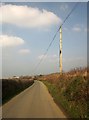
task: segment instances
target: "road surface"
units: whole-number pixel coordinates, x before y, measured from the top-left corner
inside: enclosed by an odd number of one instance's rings
[[[7,103],[3,105],[2,110],[2,117],[5,118],[66,118],[66,117],[63,113],[55,103],[53,100],[53,99],[49,93],[46,87],[43,83],[39,81],[35,81],[33,85],[25,90],[25,91],[22,92],[18,95],[12,99]]]

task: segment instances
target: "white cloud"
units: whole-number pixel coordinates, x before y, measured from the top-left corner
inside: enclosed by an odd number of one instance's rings
[[[18,37],[5,35],[0,35],[0,46],[5,47],[9,47],[21,45],[25,43],[24,40]]]
[[[38,56],[38,59],[44,59],[48,61],[58,61],[58,56],[55,54],[51,55],[42,55]]]
[[[89,32],[89,28],[84,28],[84,32]]]
[[[68,28],[66,27],[62,28],[66,31],[68,31]]]
[[[47,55],[42,55],[38,56],[38,60],[39,59],[47,58]]]
[[[29,54],[30,52],[30,50],[28,49],[23,49],[19,50],[19,53],[22,54]]]
[[[87,28],[84,28],[84,32],[87,32]]]
[[[68,9],[68,5],[63,3],[60,7],[60,10],[66,12]]]
[[[57,24],[62,22],[62,20],[56,15],[54,13],[43,9],[44,10],[39,10],[38,8],[34,8],[26,6],[20,6],[14,5],[8,4],[10,5],[2,5],[0,8],[0,14],[2,14],[2,19],[0,16],[0,24],[1,22],[6,23],[8,23],[23,27],[28,27],[32,28],[39,27],[46,27],[48,26]]]
[[[81,28],[76,26],[76,28],[75,26],[72,30],[76,32],[81,32]]]

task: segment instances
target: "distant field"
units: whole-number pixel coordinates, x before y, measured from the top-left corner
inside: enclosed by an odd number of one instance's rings
[[[18,78],[8,79],[2,79],[2,104],[6,103],[6,102],[16,95],[20,93],[22,91],[30,86],[34,83],[34,80],[31,79],[31,77],[19,77],[21,78],[16,79]]]
[[[88,107],[89,102],[88,99],[88,95],[89,91],[88,84],[89,80],[87,78],[87,70],[86,68],[84,69],[76,69],[66,73],[64,73],[61,75],[57,73],[44,76],[44,75],[39,77],[39,80],[43,81],[46,86],[47,86],[50,93],[53,97],[55,102],[64,109],[69,116],[73,118],[89,118]]]

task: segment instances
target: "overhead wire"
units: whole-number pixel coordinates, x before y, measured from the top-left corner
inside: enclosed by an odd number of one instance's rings
[[[42,62],[47,54],[47,53],[55,39],[57,35],[57,34],[62,26],[63,26],[66,21],[70,16],[79,4],[77,4],[81,2],[77,2],[69,13],[66,17],[62,23],[59,27],[54,36],[53,37],[53,38],[47,48],[39,62],[34,68],[32,72],[37,70],[39,66]]]

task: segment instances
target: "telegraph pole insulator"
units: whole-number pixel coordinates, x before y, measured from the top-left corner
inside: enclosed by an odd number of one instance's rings
[[[60,27],[60,50],[59,57],[59,61],[60,71],[60,75],[62,72],[62,27]]]

